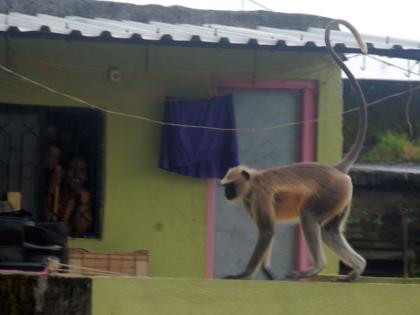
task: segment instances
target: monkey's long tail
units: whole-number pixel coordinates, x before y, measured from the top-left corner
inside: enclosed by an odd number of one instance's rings
[[[351,72],[331,46],[330,33],[331,29],[335,26],[341,24],[348,28],[352,33],[356,40],[361,50],[365,55],[369,51],[366,44],[363,40],[359,32],[347,21],[338,19],[330,22],[325,29],[325,41],[327,50],[337,64],[345,73],[354,89],[355,89],[360,107],[359,114],[359,127],[355,141],[349,151],[345,156],[342,161],[338,163],[335,167],[342,172],[347,174],[350,168],[359,156],[361,150],[366,137],[367,125],[367,107],[365,97],[359,84]]]

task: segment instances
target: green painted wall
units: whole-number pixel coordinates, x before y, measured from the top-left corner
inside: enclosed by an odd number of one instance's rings
[[[417,315],[420,311],[420,284],[376,283],[341,283],[319,282],[254,281],[166,279],[93,278],[93,286],[92,315],[119,315],[144,314],[175,315],[198,314],[202,315],[225,314],[239,314],[243,315],[268,314],[300,315],[304,314],[341,315],[371,315],[375,314],[388,315],[402,314],[407,315]]]
[[[259,80],[302,79],[317,80],[319,85],[318,111],[321,118],[317,133],[318,161],[337,162],[341,153],[341,84],[340,73],[326,55],[305,53],[288,53],[261,51],[168,47],[64,41],[57,41],[11,38],[7,41],[0,38],[0,62],[18,72],[57,90],[83,99],[91,103],[116,111],[141,115],[161,120],[164,96],[204,96],[210,93],[210,80],[216,78],[248,79]],[[157,168],[161,127],[140,120],[113,115],[106,115],[106,171],[105,199],[103,213],[103,233],[101,239],[77,239],[70,242],[71,247],[81,247],[94,251],[128,251],[138,249],[150,249],[150,272],[152,276],[191,277],[203,277],[204,273],[207,199],[207,181],[187,178],[170,174]],[[0,102],[40,105],[79,106],[76,102],[57,95],[0,71]],[[119,67],[122,71],[122,82],[112,83],[107,78],[108,67]],[[331,263],[327,272],[337,271],[337,263]]]

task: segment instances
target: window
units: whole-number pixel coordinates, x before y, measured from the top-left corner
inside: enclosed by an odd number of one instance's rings
[[[0,104],[0,199],[5,199],[7,192],[16,191],[21,193],[22,199],[22,209],[32,213],[34,218],[41,221],[48,220],[64,220],[68,222],[70,235],[74,237],[98,237],[100,233],[100,215],[103,197],[103,114],[97,111],[83,108],[11,105]],[[89,222],[81,228],[79,224],[75,223],[78,213],[75,209],[82,209],[83,205],[87,209]]]

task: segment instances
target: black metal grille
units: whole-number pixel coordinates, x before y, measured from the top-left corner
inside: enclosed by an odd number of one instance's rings
[[[22,208],[30,212],[39,220],[44,219],[44,201],[46,186],[46,174],[45,170],[48,138],[46,131],[47,126],[54,125],[62,137],[62,146],[67,158],[73,155],[83,156],[87,161],[89,174],[86,186],[92,195],[92,205],[94,217],[93,227],[86,233],[72,236],[89,237],[98,237],[100,233],[100,209],[102,208],[103,192],[103,116],[100,112],[88,109],[38,106],[6,105],[0,103],[0,200],[5,198],[6,193],[10,191],[18,191],[22,193]]]
[[[40,202],[39,193],[41,176],[39,167],[40,149],[40,121],[41,117],[38,111],[20,106],[9,106],[1,105],[0,110],[0,191],[4,198],[8,191],[18,191],[22,193],[22,208],[31,212],[39,208]]]

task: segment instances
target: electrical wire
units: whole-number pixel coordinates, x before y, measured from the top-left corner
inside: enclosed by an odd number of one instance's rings
[[[256,1],[252,0],[247,0],[254,4],[268,11],[273,12],[274,12],[274,11],[267,7],[261,4]]]
[[[406,69],[404,68],[396,65],[380,59],[371,55],[365,55],[368,57],[375,60],[383,63],[389,66],[397,68],[404,71],[405,73]],[[274,11],[269,8],[261,4],[254,0],[247,0],[266,10],[271,12],[275,12]],[[410,69],[407,70],[408,74],[413,74],[420,77],[420,74],[415,72]],[[420,61],[415,62],[419,65]]]
[[[414,139],[414,128],[411,117],[410,113],[410,109],[412,105],[413,99],[412,81],[408,81],[410,92],[407,99],[404,110],[405,117],[408,128],[408,131],[410,139]]]
[[[397,69],[401,70],[410,74],[412,74],[420,77],[420,74],[415,72],[410,69],[406,69],[402,67],[386,61],[376,57],[374,56],[368,55],[366,56],[372,59],[385,64],[391,67],[393,67]],[[418,64],[418,61],[417,62]]]

